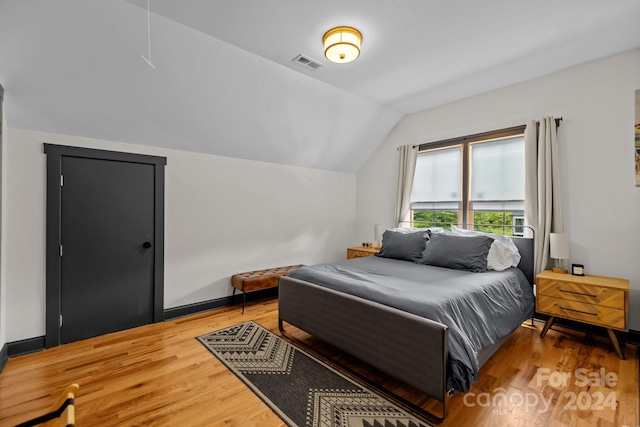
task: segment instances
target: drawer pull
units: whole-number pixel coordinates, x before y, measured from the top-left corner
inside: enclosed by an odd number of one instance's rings
[[[573,294],[579,295],[596,298],[599,296],[595,295],[578,292],[565,290],[564,290],[560,289],[560,292],[568,293]]]
[[[570,311],[580,313],[589,315],[594,316],[598,316],[598,314],[596,314],[584,311],[578,310],[573,309],[561,306],[559,306],[559,308],[566,311]]]

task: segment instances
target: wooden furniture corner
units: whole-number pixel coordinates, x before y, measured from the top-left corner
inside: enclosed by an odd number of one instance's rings
[[[351,259],[363,257],[367,257],[375,255],[376,253],[380,251],[380,247],[365,247],[362,246],[358,247],[353,247],[347,248],[347,259]]]

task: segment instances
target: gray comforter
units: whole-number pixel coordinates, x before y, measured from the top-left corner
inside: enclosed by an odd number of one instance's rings
[[[448,326],[452,385],[456,392],[468,391],[477,378],[479,369],[478,351],[511,332],[533,313],[534,301],[532,287],[518,268],[511,268],[501,272],[491,271],[476,273],[413,263],[405,261],[376,257],[367,257],[341,262],[322,264],[300,268],[289,274],[289,276],[374,301],[433,320]]]

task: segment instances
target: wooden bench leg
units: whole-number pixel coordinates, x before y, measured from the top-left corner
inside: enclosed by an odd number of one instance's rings
[[[246,301],[246,292],[243,292],[243,297],[242,310],[242,314],[244,314],[245,305]],[[232,306],[234,305],[234,301],[237,288],[233,287],[232,298],[231,304]]]
[[[246,294],[248,293],[244,292],[243,293],[243,297],[242,310],[242,314],[244,314],[245,308],[246,298]]]

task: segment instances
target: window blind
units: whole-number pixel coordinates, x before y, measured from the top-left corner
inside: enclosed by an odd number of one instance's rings
[[[449,148],[434,150],[418,154],[411,197],[411,210],[461,210],[461,187],[462,146],[454,146]]]
[[[524,194],[525,182],[524,159],[524,135],[510,138],[470,144],[470,191],[469,198],[471,210],[494,211],[524,211]]]

